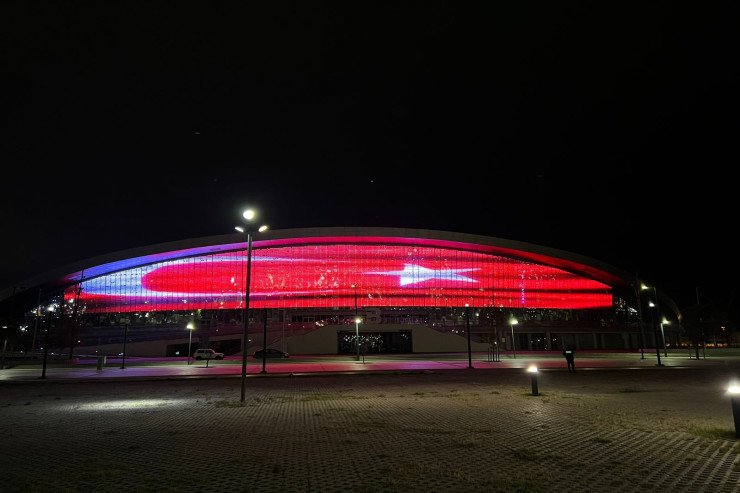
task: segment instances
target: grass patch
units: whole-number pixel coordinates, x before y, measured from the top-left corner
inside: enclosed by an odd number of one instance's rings
[[[303,397],[299,400],[303,402],[314,401],[324,401],[337,400],[358,399],[362,398],[354,395],[338,393],[321,393],[319,394],[312,394]]]
[[[700,427],[695,427],[689,430],[690,433],[698,437],[708,439],[735,439],[735,430],[723,427],[711,426],[704,426]]]
[[[236,401],[227,400],[223,399],[218,401],[214,402],[214,407],[219,408],[235,408],[244,407],[245,403],[240,401],[236,402]]]

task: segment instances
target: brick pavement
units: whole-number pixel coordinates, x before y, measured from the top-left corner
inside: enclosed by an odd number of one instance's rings
[[[246,402],[240,402],[240,378],[232,374],[211,378],[180,378],[149,380],[53,380],[0,385],[0,432],[5,444],[0,464],[3,475],[0,492],[246,491],[253,492],[426,492],[439,488],[453,492],[641,492],[645,491],[740,492],[740,452],[735,435],[731,403],[724,389],[737,372],[736,366],[716,365],[703,367],[584,369],[573,375],[562,369],[544,370],[537,375],[539,396],[532,395],[531,376],[519,369],[423,371],[290,376],[285,374],[248,375]]]

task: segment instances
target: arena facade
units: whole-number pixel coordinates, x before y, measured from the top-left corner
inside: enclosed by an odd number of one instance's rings
[[[295,354],[419,353],[474,351],[560,351],[568,343],[578,350],[633,350],[680,345],[680,313],[673,302],[655,289],[642,290],[637,275],[578,254],[505,239],[441,231],[389,228],[315,228],[252,232],[250,263],[246,233],[192,239],[118,252],[85,260],[23,284],[26,294],[39,293],[38,301],[26,313],[24,334],[15,341],[15,350],[38,350],[46,344],[60,354],[119,354],[125,345],[126,356],[183,356],[199,347],[209,347],[230,355],[241,355],[248,273],[249,269],[248,355],[265,345]]]

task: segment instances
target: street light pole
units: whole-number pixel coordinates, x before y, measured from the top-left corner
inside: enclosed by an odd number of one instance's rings
[[[518,320],[514,318],[513,317],[510,321],[511,330],[512,346],[513,356],[515,360],[516,358],[515,340],[514,337],[514,325],[518,324]]]
[[[129,321],[127,318],[125,322],[123,346],[121,366],[120,369],[125,369],[126,347],[127,337],[127,333],[129,325]]]
[[[262,365],[262,369],[261,373],[267,373],[266,368],[267,349],[266,345],[267,337],[267,305],[265,305],[263,320],[264,318],[263,331],[263,344]]]
[[[660,322],[661,336],[663,345],[664,353],[664,357],[668,357],[666,344],[664,332],[664,324],[667,325],[670,323],[663,317]]]
[[[469,310],[469,306],[470,305],[466,304],[466,328],[467,338],[468,356],[469,364],[468,368],[473,368],[472,362],[471,343],[470,331]]]
[[[356,360],[359,361],[360,359],[360,350],[359,327],[358,307],[357,298],[357,286],[358,285],[354,284],[350,286],[354,288],[354,294],[355,314],[356,336],[356,353],[357,351]]]
[[[186,328],[189,332],[189,341],[187,359],[187,364],[189,365],[192,363],[190,362],[192,353],[191,351],[192,335],[194,329],[194,325],[190,322],[186,327]]]
[[[653,326],[655,342],[656,350],[657,362],[656,366],[662,366],[660,354],[660,349],[658,341],[657,326],[659,313],[658,309],[657,292],[655,286],[649,286],[642,284],[640,289],[652,289],[655,297],[655,302],[649,302],[649,307],[654,308],[654,312],[655,313],[651,312],[651,322]]]
[[[637,283],[638,279],[637,274],[635,278],[636,282],[633,284],[634,288],[637,302],[638,320],[641,338],[641,359],[645,359],[644,353],[645,341],[644,326],[642,316],[642,308],[641,301],[640,290]]]
[[[245,293],[245,298],[243,322],[242,359],[241,396],[241,402],[245,401],[246,385],[247,361],[248,327],[249,325],[249,310],[250,294],[251,272],[252,244],[252,227],[251,222],[255,216],[254,210],[245,210],[242,216],[247,220],[247,224],[246,228],[241,226],[236,226],[235,229],[242,233],[246,232],[248,245],[247,252],[247,269]],[[259,227],[258,231],[262,232],[266,230],[268,226],[264,225]]]
[[[41,379],[44,379],[46,376],[47,363],[49,350],[50,338],[50,334],[52,323],[53,309],[52,305],[48,309],[48,317],[47,329],[45,337],[44,350],[44,355],[43,359]]]

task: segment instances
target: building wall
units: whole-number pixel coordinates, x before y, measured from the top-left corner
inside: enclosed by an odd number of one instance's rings
[[[467,352],[467,338],[456,333],[441,333],[425,326],[400,324],[388,325],[363,324],[360,333],[367,332],[389,332],[410,331],[412,335],[412,347],[414,353],[451,352]],[[325,326],[306,334],[286,337],[286,351],[295,355],[328,354],[337,354],[337,336],[340,330],[347,330],[348,326]],[[167,357],[168,347],[174,345],[188,346],[188,338],[168,340],[126,343],[127,357]],[[122,350],[122,344],[108,344],[106,345],[79,347],[75,348],[75,355],[118,355]],[[249,356],[256,350],[262,348],[262,338],[250,333],[252,343],[248,347]],[[274,332],[267,335],[267,340],[278,342],[268,343],[268,347],[280,349],[280,334]],[[212,347],[220,341],[235,339],[233,334],[223,336],[210,336],[208,347]],[[490,344],[471,341],[471,351],[487,351]],[[204,346],[199,337],[193,337],[191,350]],[[62,349],[62,355],[66,350]]]

